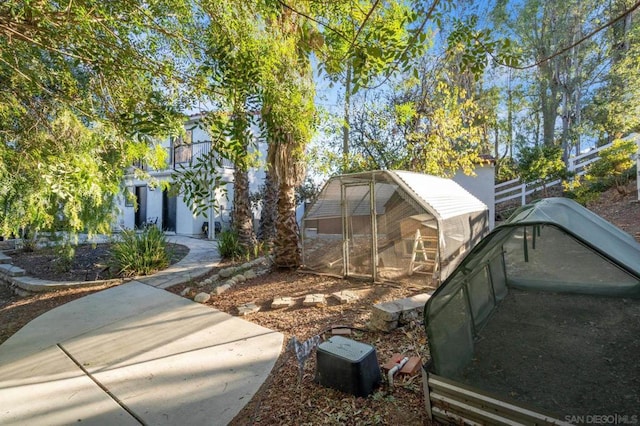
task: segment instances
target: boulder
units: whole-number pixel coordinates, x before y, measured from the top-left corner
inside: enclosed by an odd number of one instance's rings
[[[202,292],[196,295],[193,300],[198,303],[206,303],[211,297],[212,296],[208,293]]]

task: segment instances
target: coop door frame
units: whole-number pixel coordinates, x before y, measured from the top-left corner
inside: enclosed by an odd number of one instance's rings
[[[350,268],[351,246],[353,243],[353,227],[349,212],[349,205],[347,195],[349,188],[360,187],[368,187],[369,205],[370,225],[369,229],[371,233],[370,244],[371,245],[370,274],[364,276],[370,276],[374,281],[378,281],[377,261],[378,257],[377,248],[377,217],[375,197],[375,182],[373,179],[367,183],[357,182],[359,183],[341,183],[341,190],[342,223],[343,239],[343,269],[345,277],[352,276],[361,276],[364,274],[360,274]],[[364,201],[366,195],[360,201],[360,203]]]

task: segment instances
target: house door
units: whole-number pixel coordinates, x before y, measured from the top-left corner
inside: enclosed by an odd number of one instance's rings
[[[135,228],[142,228],[146,222],[147,216],[147,186],[136,186],[135,190],[135,194],[137,205],[137,209],[135,212]]]
[[[374,209],[372,205],[372,184],[344,184],[342,188],[343,210],[343,232],[345,272],[347,276],[363,276],[376,278],[375,263],[373,259],[377,258],[376,249],[374,241],[375,214],[371,214]]]
[[[168,191],[165,189],[162,196],[162,226],[164,231],[176,232],[176,210],[177,202],[175,196],[169,196]]]

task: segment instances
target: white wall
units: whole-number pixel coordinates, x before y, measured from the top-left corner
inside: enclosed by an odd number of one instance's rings
[[[490,164],[485,164],[475,168],[476,176],[468,176],[459,170],[452,179],[485,204],[486,204],[489,210],[489,229],[492,230],[495,225],[495,181],[494,166]]]

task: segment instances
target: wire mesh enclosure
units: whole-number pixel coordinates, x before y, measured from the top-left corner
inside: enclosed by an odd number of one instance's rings
[[[636,337],[640,331],[640,245],[633,237],[571,200],[551,197],[520,208],[503,224],[496,228],[474,248],[434,293],[425,306],[424,317],[431,355],[430,370],[439,376],[523,403],[532,404],[561,418],[577,413],[598,412],[633,412],[640,401],[640,371],[637,367],[637,357],[624,356],[640,352],[640,341]]]
[[[425,274],[437,283],[444,279],[461,258],[488,230],[488,208],[454,181],[433,176],[403,171],[373,171],[332,177],[326,184],[317,199],[310,207],[303,218],[303,268],[315,272],[333,275],[369,278],[375,281],[393,280],[416,273]]]

